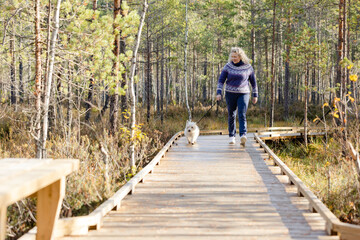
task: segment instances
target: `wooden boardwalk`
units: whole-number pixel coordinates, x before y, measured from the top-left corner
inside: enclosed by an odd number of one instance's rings
[[[297,188],[293,185],[289,185],[287,176],[281,175],[279,167],[269,165],[264,160],[267,156],[249,134],[246,148],[240,147],[239,142],[235,145],[229,145],[227,136],[221,135],[199,136],[198,143],[193,146],[187,144],[184,137],[180,138],[167,154],[159,166],[155,167],[154,172],[145,177],[145,182],[137,185],[134,195],[129,195],[123,200],[119,211],[112,211],[104,218],[103,227],[99,230],[90,231],[88,235],[65,237],[61,239],[201,239],[269,239],[273,240],[288,239],[339,239],[339,236],[327,236],[325,229],[325,222],[319,213],[310,213],[308,203],[305,198],[297,196]]]

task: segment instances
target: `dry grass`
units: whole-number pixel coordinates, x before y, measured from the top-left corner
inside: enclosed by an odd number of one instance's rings
[[[271,147],[273,150],[315,194],[318,198],[322,200],[333,213],[342,221],[356,224],[360,224],[360,195],[359,180],[356,173],[354,162],[347,157],[342,155],[342,147],[335,135],[331,136],[326,144],[323,138],[313,139],[307,148],[302,142],[284,141],[272,144]]]

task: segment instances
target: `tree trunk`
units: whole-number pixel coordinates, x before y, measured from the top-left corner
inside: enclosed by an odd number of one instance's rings
[[[157,114],[158,116],[160,113],[160,93],[159,95],[160,91],[159,72],[159,41],[157,38],[156,45],[156,92],[156,101],[155,105]]]
[[[164,116],[163,108],[164,102],[163,103],[164,97],[164,47],[165,49],[164,42],[164,33],[163,28],[164,30],[163,15],[162,18],[162,28],[161,39],[162,37],[161,44],[161,77],[160,100],[160,110],[161,124],[163,124]]]
[[[36,112],[35,126],[35,130],[36,154],[36,158],[42,158],[42,154],[41,147],[42,146],[41,139],[41,114],[42,116],[41,107],[41,94],[42,78],[41,55],[41,37],[40,20],[41,22],[40,15],[40,0],[35,0],[35,62],[36,60],[35,67],[35,94],[36,100],[35,104]]]
[[[70,140],[72,132],[72,120],[73,116],[72,111],[73,107],[72,90],[72,83],[71,85],[72,79],[72,73],[70,68],[70,64],[68,64],[67,68],[68,74],[68,78],[67,76],[68,82],[68,92],[67,96],[68,100],[67,109],[67,116],[66,120],[67,124],[67,146],[70,147]]]
[[[189,119],[190,122],[192,119],[191,112],[188,101],[188,95],[187,76],[187,55],[188,37],[188,0],[186,0],[185,11],[185,24],[186,22],[185,29],[185,37],[184,56],[184,80],[185,98],[186,106],[188,111]]]
[[[307,133],[308,121],[307,117],[308,107],[308,88],[309,68],[308,63],[306,67],[305,85],[305,96],[304,103],[305,101],[304,116],[304,139],[305,145],[307,148],[308,143],[307,138]]]
[[[265,58],[266,72],[265,91],[264,97],[265,99],[265,104],[268,109],[269,105],[268,107],[269,98],[269,79],[270,81],[269,74],[269,61],[268,44],[268,39],[266,31],[265,33],[264,41],[265,47]]]
[[[282,24],[280,21],[279,26],[279,37],[278,52],[279,60],[278,83],[278,101],[279,105],[284,102],[283,101],[282,86],[284,77],[283,74],[283,57],[282,53],[283,49],[282,50],[283,44],[283,31]],[[281,15],[283,15],[283,9],[281,9]]]
[[[87,101],[85,105],[86,110],[85,119],[86,122],[89,122],[91,116],[91,112],[93,100],[94,90],[94,76],[91,76],[89,80],[89,87],[88,92]],[[97,0],[93,0],[93,11],[95,12],[97,9]],[[93,57],[94,56],[91,56],[91,60]]]
[[[254,24],[255,18],[255,0],[251,0],[251,33],[251,54],[253,62],[253,69],[254,67],[256,58],[255,53],[255,41],[256,43],[255,28]]]
[[[191,93],[192,99],[192,109],[194,109],[195,103],[195,94],[196,96],[195,89],[195,84],[197,80],[197,78],[196,74],[197,68],[196,61],[197,55],[196,50],[194,45],[193,54],[193,76],[192,85],[191,90],[192,88],[192,95]]]
[[[48,133],[48,117],[49,113],[50,95],[52,87],[52,80],[53,72],[55,57],[55,47],[59,26],[59,19],[61,0],[57,0],[57,4],[55,9],[54,24],[54,29],[51,36],[49,54],[49,66],[46,79],[48,79],[47,80],[44,99],[43,111],[44,117],[43,116],[42,137],[42,157],[46,158],[46,144]]]
[[[48,14],[47,25],[47,29],[46,48],[46,54],[45,65],[44,82],[42,90],[44,95],[47,87],[46,85],[48,81],[47,79],[48,75],[49,67],[49,58],[51,39],[50,41],[51,35],[51,18],[52,18],[51,14],[52,8],[52,4],[51,0],[49,0],[48,3]],[[45,97],[43,96],[42,96],[43,98]]]
[[[89,80],[89,87],[88,91],[87,102],[85,104],[86,112],[85,117],[85,121],[88,122],[89,122],[91,115],[91,106],[93,101],[94,85],[94,79],[92,76]]]
[[[311,87],[312,85],[311,96],[311,102],[312,104],[316,104],[316,92],[313,88],[317,87],[316,86],[316,70],[315,66],[312,66],[313,70],[312,68],[313,72],[312,70],[312,82]],[[316,53],[313,54],[316,55]]]
[[[170,99],[171,82],[171,68],[170,64],[171,52],[171,50],[169,46],[168,51],[167,65],[166,70],[166,111],[167,113],[167,109]]]
[[[11,85],[11,103],[14,107],[16,109],[17,98],[16,93],[16,68],[15,63],[16,65],[15,54],[15,33],[13,32],[10,40],[10,47],[11,63],[10,67]],[[13,27],[15,25],[13,24],[15,23],[11,23]],[[15,31],[14,30],[14,28],[12,27],[12,31]]]
[[[321,47],[319,47],[318,50],[317,54],[318,58],[317,57],[318,62],[317,77],[317,88],[318,92],[317,97],[317,101],[316,101],[319,106],[320,100],[320,94],[323,92],[322,89],[325,89],[325,86],[321,87],[320,80],[321,82],[321,69],[320,64],[321,60],[320,60],[322,55],[321,52]],[[321,43],[322,37],[320,29],[321,29],[321,14],[319,18],[318,17],[318,22],[317,26],[318,30],[318,45],[321,46]]]
[[[202,92],[203,104],[205,107],[206,103],[207,97],[206,99],[207,93],[207,89],[206,85],[207,81],[207,57],[205,53],[204,69],[204,73],[203,71],[204,77],[202,84],[203,84],[202,87]]]
[[[135,159],[135,145],[136,143],[134,138],[135,134],[136,120],[136,101],[134,89],[134,80],[136,65],[136,58],[138,50],[140,44],[142,29],[144,25],[144,23],[146,12],[148,7],[147,0],[144,0],[143,7],[143,13],[142,13],[137,35],[136,40],[136,44],[134,49],[131,63],[130,82],[130,92],[131,114],[131,131],[130,158],[130,165],[132,174],[135,174],[136,170]]]
[[[284,107],[285,119],[289,117],[289,92],[290,72],[290,65],[289,67],[290,61],[290,55],[291,47],[292,45],[290,40],[291,28],[291,20],[290,16],[291,14],[291,10],[289,10],[289,13],[287,25],[287,36],[286,53],[285,66],[284,93]]]
[[[126,38],[123,34],[121,30],[120,33],[120,54],[125,54],[126,50],[126,41],[125,43]],[[122,78],[120,84],[121,88],[124,89],[125,89],[127,82],[127,73],[126,66],[123,62],[124,70],[124,72],[122,72]],[[121,108],[121,112],[124,112],[127,108],[127,95],[125,94],[120,96]],[[122,16],[123,17],[127,16],[128,12],[128,10],[123,9],[123,4],[124,0],[120,0],[120,6],[121,10],[120,13]],[[122,122],[124,122],[124,116],[122,113],[121,118]]]
[[[347,7],[346,0],[344,0],[343,11],[343,59],[346,58],[348,58],[347,51],[347,44],[348,46],[347,37],[348,26],[347,17]],[[343,93],[344,95],[347,94],[346,86],[348,85],[347,68],[345,69],[347,70],[343,69],[342,75],[342,79],[344,88]]]
[[[274,123],[274,116],[275,98],[275,43],[275,37],[276,19],[276,0],[274,0],[273,11],[273,27],[272,46],[272,57],[271,76],[271,98],[270,123],[270,127],[273,127]]]
[[[109,93],[110,97],[109,102],[110,100],[110,106],[109,121],[110,127],[109,132],[112,136],[116,133],[117,129],[118,114],[119,102],[118,92],[119,84],[119,78],[118,74],[119,70],[119,63],[120,41],[120,34],[116,32],[120,30],[116,23],[113,24],[114,38],[114,46],[113,53],[115,58],[114,58],[112,70],[112,76],[114,77],[115,85],[114,83],[115,87],[111,88]],[[121,9],[121,0],[114,0],[114,21],[120,13]]]
[[[212,61],[211,59],[212,74],[211,83],[209,92],[211,95],[211,105],[213,106],[215,102],[216,96],[216,91],[217,85],[215,79],[215,47],[213,44],[212,51]]]
[[[19,52],[19,101],[22,103],[24,100],[24,88],[23,71],[24,69],[23,64],[23,60],[21,55]],[[22,49],[21,37],[19,40],[19,49]]]
[[[151,97],[150,99],[151,93],[151,86],[152,78],[151,80],[152,72],[151,57],[152,43],[150,42],[149,31],[149,22],[147,22],[147,78],[146,85],[147,111],[147,122],[151,121],[150,120],[150,111]]]
[[[338,37],[337,56],[338,56],[337,63],[337,67],[336,84],[339,84],[340,86],[340,90],[337,91],[337,95],[341,97],[339,98],[342,98],[343,90],[343,82],[342,77],[343,73],[342,68],[340,63],[343,59],[343,52],[344,38],[343,34],[344,22],[343,14],[344,4],[344,0],[339,0],[339,17],[338,21],[339,25],[338,30]]]

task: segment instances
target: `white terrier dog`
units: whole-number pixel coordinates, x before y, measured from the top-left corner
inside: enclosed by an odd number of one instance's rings
[[[189,144],[191,143],[193,145],[196,141],[198,137],[200,132],[199,128],[196,123],[197,122],[192,122],[188,120],[187,119],[185,130],[184,129],[184,134],[187,139]]]

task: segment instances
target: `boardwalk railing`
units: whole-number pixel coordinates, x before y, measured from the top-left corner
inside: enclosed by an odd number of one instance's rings
[[[346,223],[342,223],[314,194],[281,160],[262,140],[255,132],[255,139],[274,162],[274,164],[280,167],[283,175],[287,175],[290,183],[296,186],[298,190],[298,195],[306,198],[309,202],[309,210],[312,212],[316,212],[320,214],[326,221],[326,230],[329,235],[340,235],[342,240],[356,240],[360,239],[360,226],[355,225]]]
[[[298,136],[302,136],[304,133],[304,127],[268,127],[264,128],[248,128],[248,132],[255,133],[256,133],[263,138],[264,137],[271,137],[271,138],[279,136],[285,137],[285,138],[293,136],[291,135]],[[310,127],[312,128],[308,128],[307,133],[311,135],[322,135],[324,132],[324,128],[320,127]],[[217,134],[224,135],[228,134],[228,130],[224,129],[222,130],[203,130],[202,129],[201,134]],[[285,135],[288,134],[288,136]]]

